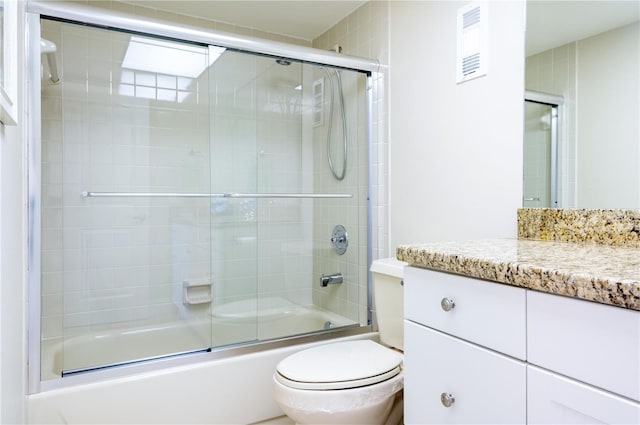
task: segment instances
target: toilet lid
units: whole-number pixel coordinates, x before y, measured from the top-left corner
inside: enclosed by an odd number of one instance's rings
[[[359,340],[323,345],[298,352],[282,360],[277,367],[276,379],[284,385],[294,388],[303,389],[340,389],[353,388],[370,385],[389,379],[401,372],[402,354],[369,340]]]

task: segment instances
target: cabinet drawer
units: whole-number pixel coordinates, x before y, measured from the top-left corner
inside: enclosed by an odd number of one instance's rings
[[[606,424],[640,424],[640,404],[620,397],[610,393],[533,366],[527,366],[528,403],[527,424],[593,424],[597,423]]]
[[[516,424],[524,424],[526,420],[526,367],[524,363],[409,321],[405,321],[405,357],[404,361],[405,373],[405,424],[449,424],[453,423]],[[450,407],[445,407],[441,400],[442,393],[453,395],[455,400]]]
[[[413,267],[405,267],[405,317],[410,320],[509,355],[521,359],[526,359],[526,293],[524,289],[462,276]],[[446,312],[441,304],[443,299],[454,301],[454,307]]]
[[[527,298],[528,322],[527,326],[528,342],[528,362],[635,400],[640,402],[640,312],[576,299],[529,291]]]

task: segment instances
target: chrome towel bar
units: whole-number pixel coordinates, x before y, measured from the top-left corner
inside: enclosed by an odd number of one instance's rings
[[[200,198],[325,198],[329,199],[334,198],[352,198],[353,194],[301,193],[183,193],[139,192],[96,192],[82,191],[82,197],[160,197],[158,198],[173,197]]]

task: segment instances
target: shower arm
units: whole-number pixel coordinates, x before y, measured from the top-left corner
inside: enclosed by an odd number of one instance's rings
[[[50,81],[54,84],[58,84],[60,80],[55,54],[57,50],[56,44],[46,39],[42,38],[40,40],[40,48],[41,54],[45,55],[47,60],[49,71],[49,77]]]
[[[50,76],[49,75],[50,81],[54,84],[56,84],[60,82],[55,55],[55,53],[51,52],[46,54],[48,64]]]

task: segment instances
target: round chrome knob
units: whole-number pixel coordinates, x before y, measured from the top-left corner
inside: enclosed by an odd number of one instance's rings
[[[440,304],[442,309],[447,312],[452,310],[455,306],[455,301],[446,297],[442,299]]]
[[[441,402],[443,406],[448,408],[452,406],[453,405],[455,401],[455,397],[451,394],[447,393],[442,393],[441,396]]]

